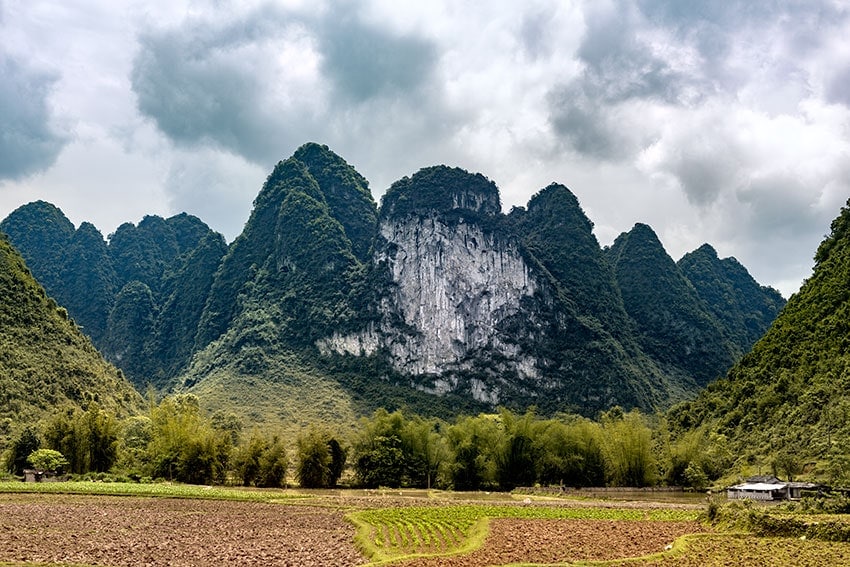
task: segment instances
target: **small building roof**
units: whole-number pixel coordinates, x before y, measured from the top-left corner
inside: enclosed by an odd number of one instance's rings
[[[766,491],[783,490],[787,488],[788,484],[786,483],[773,483],[757,482],[751,483],[749,482],[736,485],[729,488],[730,490],[753,491]]]

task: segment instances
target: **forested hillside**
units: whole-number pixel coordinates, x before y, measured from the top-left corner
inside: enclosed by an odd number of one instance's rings
[[[198,219],[185,213],[166,219],[149,215],[136,225],[124,223],[106,240],[94,226],[84,221],[77,230],[60,210],[48,203],[34,202],[13,211],[0,225],[30,265],[34,275],[44,286],[49,296],[65,308],[108,360],[120,368],[141,392],[151,384],[158,389],[167,388],[171,380],[187,364],[193,350],[197,325],[208,296],[213,276],[227,248],[224,238]]]
[[[105,362],[69,316],[66,309],[47,296],[44,290],[35,280],[21,257],[4,236],[0,233],[0,445],[4,445],[7,438],[12,432],[66,407],[85,408],[94,403],[116,415],[123,416],[139,411],[142,399],[120,372]]]
[[[791,477],[805,471],[845,481],[850,477],[850,394],[850,237],[850,203],[832,223],[830,235],[818,246],[812,275],[789,301],[767,332],[724,378],[713,383],[695,400],[675,407],[670,413],[671,426],[678,432],[698,431],[727,437],[742,464],[766,467],[772,465]]]

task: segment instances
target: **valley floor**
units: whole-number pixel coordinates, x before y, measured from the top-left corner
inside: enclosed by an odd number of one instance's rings
[[[114,495],[120,485],[71,482],[65,495],[59,486],[37,487],[5,483],[0,488],[0,565],[156,566],[245,565],[378,565],[479,567],[505,564],[612,565],[676,567],[735,565],[741,567],[768,565],[818,566],[850,564],[850,544],[790,538],[765,538],[744,534],[715,533],[697,519],[701,508],[693,504],[552,499],[543,500],[499,494],[468,494],[421,491],[269,491],[191,487],[128,487],[124,495]],[[114,494],[91,494],[100,490]]]

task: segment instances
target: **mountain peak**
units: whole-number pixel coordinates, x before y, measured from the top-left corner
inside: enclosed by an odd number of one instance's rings
[[[304,164],[310,175],[314,178],[322,192],[332,215],[343,225],[347,238],[351,241],[352,251],[361,262],[367,259],[377,223],[377,207],[369,189],[368,181],[341,157],[324,145],[310,142],[301,146],[292,157]]]
[[[708,243],[704,243],[693,252],[702,254],[712,258],[719,258],[718,254],[715,248]]]
[[[400,217],[408,214],[434,212],[446,213],[454,210],[469,211],[480,215],[493,216],[498,215],[501,211],[499,191],[495,184],[480,173],[474,174],[460,168],[440,165],[421,169],[411,177],[404,177],[392,185],[382,199],[382,215]]]

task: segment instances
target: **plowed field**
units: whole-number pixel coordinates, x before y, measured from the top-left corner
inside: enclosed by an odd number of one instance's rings
[[[342,511],[326,507],[223,501],[125,497],[17,494],[0,496],[0,562],[77,563],[118,567],[227,565],[232,566],[346,566],[367,563],[354,545],[354,528],[346,522]]]
[[[414,560],[404,563],[404,567],[474,567],[515,563],[557,563],[584,560],[610,560],[641,556],[663,551],[666,546],[682,535],[705,532],[702,525],[695,522],[622,521],[594,520],[554,520],[496,519],[491,521],[489,534],[482,548],[467,555]]]

